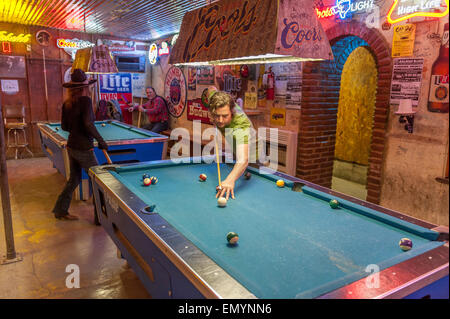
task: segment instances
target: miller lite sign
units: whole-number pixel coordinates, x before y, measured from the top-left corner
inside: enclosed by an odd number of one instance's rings
[[[106,101],[115,100],[119,102],[122,112],[123,118],[125,123],[131,124],[132,117],[131,116],[132,113],[128,112],[129,105],[127,103],[132,103],[132,80],[131,73],[116,73],[114,74],[103,74],[99,75],[100,81],[100,98]]]

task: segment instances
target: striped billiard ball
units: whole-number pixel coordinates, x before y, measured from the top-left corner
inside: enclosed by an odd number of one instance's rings
[[[239,237],[237,233],[233,232],[229,232],[226,237],[227,237],[227,240],[229,244],[233,245],[237,243],[239,239]]]
[[[399,243],[399,247],[404,251],[407,251],[411,249],[413,245],[412,240],[411,240],[408,238],[402,238]]]

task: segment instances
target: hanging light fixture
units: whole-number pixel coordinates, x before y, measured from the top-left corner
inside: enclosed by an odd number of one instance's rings
[[[326,60],[332,60],[333,56],[327,36],[317,18],[313,0],[222,0],[189,12],[184,15],[178,38],[172,50],[169,63],[177,65],[218,65],[253,64]]]
[[[98,45],[91,47],[77,50],[76,54],[75,59],[72,66],[72,70],[79,68],[88,74],[99,74],[118,73],[118,69],[110,52],[106,45]]]

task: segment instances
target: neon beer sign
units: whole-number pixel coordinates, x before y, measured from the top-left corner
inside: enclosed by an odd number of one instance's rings
[[[435,10],[441,8],[441,0],[395,0],[387,15],[387,19],[390,24],[396,23],[415,17],[433,17],[438,18],[445,17],[449,12],[449,0],[445,0],[446,9],[442,12],[436,12]],[[393,18],[393,14],[395,14],[395,18]]]
[[[364,0],[360,1],[348,0],[337,0],[336,5],[332,7],[328,7],[320,10],[316,7],[316,13],[318,18],[327,18],[332,16],[339,15],[339,18],[344,19],[353,13],[357,12],[366,11],[373,8],[374,5],[373,0]]]

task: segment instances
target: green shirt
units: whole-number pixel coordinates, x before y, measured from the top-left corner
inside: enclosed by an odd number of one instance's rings
[[[218,128],[228,144],[233,147],[233,154],[236,154],[237,145],[245,144],[249,144],[249,162],[255,162],[258,157],[256,132],[250,120],[240,107],[240,106],[236,104],[234,110],[234,114],[231,121],[229,125],[228,125],[223,128]]]

